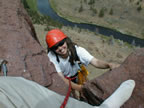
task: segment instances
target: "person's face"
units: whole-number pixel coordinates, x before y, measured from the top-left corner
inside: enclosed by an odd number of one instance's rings
[[[68,52],[68,49],[67,44],[65,40],[66,39],[63,40],[57,44],[53,47],[53,51],[54,49],[56,53],[61,56],[66,56]]]

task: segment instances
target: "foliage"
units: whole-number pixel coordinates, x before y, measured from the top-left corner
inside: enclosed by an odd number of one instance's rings
[[[109,14],[112,15],[113,15],[113,9],[111,7]]]
[[[26,0],[22,0],[22,2],[24,5],[24,6],[28,13],[31,18],[33,24],[39,24],[48,26],[44,29],[47,30],[49,29],[49,26],[54,26],[60,28],[64,25],[60,23],[59,22],[54,20],[50,17],[48,16],[42,15],[39,13],[37,13],[39,12],[30,8],[32,7],[29,6],[27,1]]]
[[[50,26],[53,26],[61,28],[63,25],[64,24],[59,23],[59,22],[54,20],[50,17],[48,16],[42,15],[37,12],[29,10],[27,10],[29,15],[30,15],[30,16],[32,20],[33,24],[38,24]],[[48,27],[47,26],[47,28],[48,28]]]
[[[79,9],[79,13],[83,11],[83,8],[82,3]]]
[[[37,1],[35,0],[21,0],[24,5],[25,8],[27,9],[31,9],[33,11],[37,11]]]
[[[137,9],[138,13],[139,12],[143,9],[142,8],[140,5]]]
[[[104,17],[104,8],[102,8],[99,13],[99,17]]]
[[[30,8],[27,3],[26,0],[21,0],[21,1],[23,4],[25,9],[29,9]]]
[[[139,5],[141,3],[139,1],[135,4]]]
[[[95,0],[91,0],[87,3],[90,5],[93,5],[95,2]]]

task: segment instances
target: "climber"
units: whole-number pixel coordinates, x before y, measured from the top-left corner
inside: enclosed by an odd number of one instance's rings
[[[48,56],[50,60],[55,66],[56,69],[58,73],[64,81],[68,84],[69,84],[69,77],[72,81],[71,82],[72,89],[79,91],[81,91],[81,90],[83,86],[82,84],[77,84],[78,82],[78,76],[79,70],[85,70],[86,74],[85,72],[86,76],[88,74],[84,66],[87,66],[88,64],[92,64],[93,66],[97,68],[104,69],[110,68],[111,69],[115,68],[119,66],[118,64],[109,63],[98,59],[93,56],[85,49],[73,43],[69,37],[64,34],[61,30],[57,29],[53,29],[49,31],[48,32],[46,35],[46,41],[48,48]]]

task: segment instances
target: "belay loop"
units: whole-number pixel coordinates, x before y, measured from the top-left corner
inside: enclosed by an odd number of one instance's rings
[[[89,73],[86,68],[83,64],[79,64],[80,68],[80,70],[78,70],[78,84],[82,85],[89,79],[87,77]],[[71,91],[71,80],[73,80],[77,77],[69,78],[71,77],[64,77],[69,80],[69,86],[67,94],[64,100],[64,101],[60,107],[61,108],[65,108],[66,105],[70,95]]]

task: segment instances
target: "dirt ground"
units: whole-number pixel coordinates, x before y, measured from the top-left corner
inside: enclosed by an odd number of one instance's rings
[[[71,21],[79,22],[90,23],[94,24],[99,25],[117,30],[123,33],[128,34],[144,39],[144,2],[141,0],[94,0],[94,3],[91,3],[91,6],[89,2],[93,0],[49,0],[53,9],[61,16]],[[101,12],[103,14],[102,17],[99,17],[100,15]],[[138,10],[139,8],[139,12]]]
[[[126,59],[129,54],[135,50],[135,47],[129,47],[124,44],[125,43],[119,42],[117,41],[119,40],[114,40],[113,44],[108,37],[100,36],[102,35],[97,35],[92,32],[85,30],[81,30],[81,32],[78,28],[74,28],[72,29],[68,27],[63,27],[62,30],[68,36],[75,42],[80,46],[81,46],[87,49],[91,54],[97,58],[108,62],[112,62],[115,63],[120,64]],[[44,31],[44,29],[45,27],[41,25],[34,25],[36,32],[41,44],[46,51],[46,49],[45,36],[47,32],[48,31]],[[90,74],[89,75],[89,79],[91,79],[100,75],[109,70],[105,69],[97,69],[90,65],[89,64],[88,68],[87,68]]]

